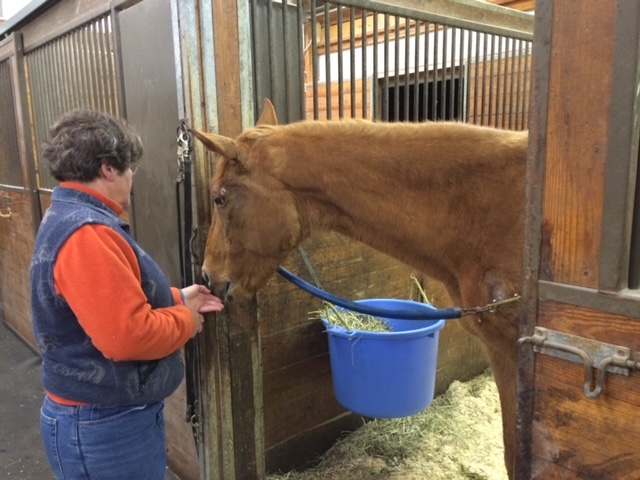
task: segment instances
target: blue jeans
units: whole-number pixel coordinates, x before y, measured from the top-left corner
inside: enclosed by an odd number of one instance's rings
[[[57,478],[69,480],[161,480],[165,477],[167,462],[165,443],[165,432],[163,412],[164,404],[160,402],[146,405],[122,407],[88,406],[78,407],[59,405],[46,396],[41,411],[41,427],[47,458]]]

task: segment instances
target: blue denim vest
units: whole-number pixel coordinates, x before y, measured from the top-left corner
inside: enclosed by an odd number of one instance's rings
[[[43,359],[42,372],[43,384],[46,390],[60,397],[86,403],[108,405],[139,405],[163,400],[177,389],[184,376],[184,367],[179,351],[163,359],[155,361],[132,361],[118,362],[107,359],[95,347],[80,325],[69,305],[55,290],[53,273],[59,250],[73,233],[86,224],[100,224],[108,226],[120,234],[132,247],[138,259],[142,280],[142,287],[153,309],[173,306],[174,302],[168,279],[156,262],[146,254],[131,236],[128,225],[116,216],[114,212],[96,198],[83,192],[58,186],[52,193],[52,204],[44,216],[37,237],[31,267],[31,300],[34,334]],[[88,259],[87,268],[92,268]]]

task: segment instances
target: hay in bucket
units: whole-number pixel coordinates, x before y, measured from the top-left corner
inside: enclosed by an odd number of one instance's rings
[[[341,326],[350,331],[385,332],[393,331],[385,320],[373,316],[356,312],[342,308],[325,301],[324,308],[310,313],[310,318],[320,320],[326,319],[330,326]],[[410,275],[411,285],[409,299],[413,299],[416,290],[424,303],[430,304],[429,299],[416,276]]]
[[[497,390],[491,373],[488,371],[468,382],[454,381],[446,393],[436,398],[428,409],[417,415],[405,418],[388,420],[375,420],[364,423],[362,427],[337,441],[335,445],[320,458],[317,466],[304,472],[292,472],[281,475],[272,474],[267,476],[267,480],[360,480],[364,479],[389,480],[504,480],[508,479],[504,464],[500,407]]]
[[[356,312],[338,307],[330,303],[326,302],[324,308],[310,313],[310,318],[321,320],[325,318],[330,326],[341,326],[350,331],[388,332],[392,330],[388,324],[382,319],[369,315]]]

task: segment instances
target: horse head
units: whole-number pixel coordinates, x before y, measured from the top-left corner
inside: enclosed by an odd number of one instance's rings
[[[244,132],[236,138],[190,130],[208,149],[219,155],[210,184],[210,196],[212,204],[212,220],[206,244],[202,273],[204,280],[216,294],[229,300],[234,296],[244,297],[252,295],[263,285],[301,240],[301,231],[299,219],[293,197],[274,172],[277,167],[278,149],[269,146],[266,140],[274,131],[273,127],[277,126],[277,117],[272,103],[267,99],[264,104],[263,111],[255,127]]]

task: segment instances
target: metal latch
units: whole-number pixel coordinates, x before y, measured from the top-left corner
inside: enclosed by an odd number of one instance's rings
[[[536,327],[532,336],[523,337],[518,340],[518,344],[531,343],[535,352],[583,364],[585,371],[584,393],[587,398],[594,399],[598,398],[603,391],[606,372],[622,375],[629,376],[631,369],[640,369],[640,362],[633,359],[629,348],[614,345],[574,335],[551,330],[541,327]],[[592,368],[596,368],[595,383]]]

